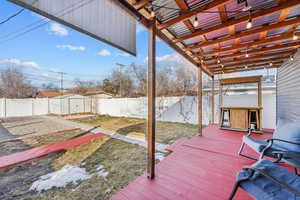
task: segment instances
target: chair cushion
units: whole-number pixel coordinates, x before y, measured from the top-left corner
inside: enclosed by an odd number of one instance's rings
[[[273,138],[278,139],[280,139],[293,142],[300,143],[300,122],[291,122],[283,119],[279,119],[277,125],[276,129],[274,133]],[[274,141],[274,144],[281,146],[286,149],[290,151],[293,151],[300,152],[300,145],[291,144],[283,142],[278,141]]]
[[[243,142],[249,146],[251,148],[258,153],[260,153],[268,144],[268,142],[264,140],[260,140],[252,137],[247,136],[243,136]],[[271,152],[276,151],[287,151],[287,149],[281,147],[274,143],[271,148],[268,149],[265,153],[265,155],[272,157],[277,157]]]
[[[295,194],[288,189],[276,183],[262,175],[258,172],[255,172],[252,177],[247,180],[241,182],[240,186],[246,191],[253,197],[258,200],[296,200],[300,200],[300,196],[295,197]],[[281,182],[283,182],[296,189],[300,190],[300,177],[290,172],[284,168],[268,160],[261,160],[256,162],[253,166],[262,170],[268,174],[274,177]],[[249,172],[246,170],[241,170],[237,175],[237,180],[241,180],[249,175]]]

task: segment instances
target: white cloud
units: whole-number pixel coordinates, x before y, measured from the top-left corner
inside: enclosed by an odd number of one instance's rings
[[[55,47],[62,49],[67,49],[73,51],[84,51],[86,48],[84,46],[80,46],[66,45],[58,45]]]
[[[125,52],[119,52],[119,54],[118,52],[116,56],[120,56],[127,57],[131,56],[129,53]]]
[[[67,36],[69,33],[67,29],[61,25],[57,23],[51,23],[50,27],[50,31],[54,34],[60,36]]]
[[[98,55],[103,56],[110,56],[111,54],[111,52],[110,51],[106,49],[102,49],[102,50],[98,52]]]
[[[52,72],[54,72],[57,73],[62,71],[58,68],[51,68],[50,71]]]
[[[0,62],[1,63],[5,63],[10,64],[21,67],[29,68],[37,70],[41,70],[41,67],[36,63],[32,61],[27,61],[23,62],[18,59],[6,59],[1,61]]]
[[[163,67],[167,67],[174,68],[185,67],[190,70],[193,71],[196,69],[190,62],[180,55],[176,53],[170,53],[172,54],[168,54],[161,56],[156,56],[156,63],[161,66]],[[148,61],[148,57],[147,56],[144,60],[144,62],[146,62]]]

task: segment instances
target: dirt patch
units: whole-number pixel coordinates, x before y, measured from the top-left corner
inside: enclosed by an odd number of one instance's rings
[[[0,171],[0,200],[15,200],[24,199],[24,196],[29,196],[34,195],[35,192],[29,191],[30,185],[42,175],[52,172],[51,165],[52,160],[60,155],[52,155],[45,158],[33,161],[29,163],[23,164],[7,171]]]
[[[14,142],[10,142],[0,143],[0,157],[3,156],[9,155],[14,153],[21,152],[27,150],[31,148],[28,144],[27,146],[23,141],[12,141]]]
[[[124,127],[124,128],[144,122],[144,120],[142,119],[131,118],[119,117],[114,117],[106,115],[98,115],[96,116],[78,119],[72,119],[71,121],[88,124],[94,126],[98,126],[104,129],[115,131],[119,130],[119,129]]]
[[[50,134],[37,136],[30,138],[24,140],[25,143],[33,147],[37,147],[39,146],[53,144],[59,142],[68,140],[73,138],[76,137],[87,134],[87,132],[83,130],[79,129],[69,129],[71,130],[66,130],[53,133]]]
[[[117,132],[126,135],[138,138],[139,139],[145,138],[146,132],[146,120],[133,118],[117,117],[113,117],[106,115],[100,115],[98,116],[71,120],[76,122],[88,124],[93,126],[97,125],[105,129]],[[190,124],[182,123],[161,122],[157,122],[156,129],[157,130],[156,135],[156,141],[160,143],[166,144],[170,144],[174,142],[180,138],[189,138],[198,134],[198,126]]]
[[[2,124],[10,133],[16,136],[17,136],[37,135],[41,134],[50,133],[65,130],[72,129],[72,127],[68,126],[65,125],[44,117],[42,116],[33,116],[31,117],[19,117],[5,118],[3,123]]]
[[[53,188],[45,192],[38,194],[27,194],[23,199],[46,200],[54,199],[59,200],[84,200],[97,199],[106,200],[110,199],[112,195],[119,191],[142,174],[143,174],[146,168],[146,149],[140,146],[115,139],[110,139],[105,143],[101,147],[85,160],[81,167],[86,168],[89,173],[95,173],[100,163],[109,174],[106,178],[103,178],[95,176],[87,180],[81,181],[77,184],[70,184],[63,188]]]

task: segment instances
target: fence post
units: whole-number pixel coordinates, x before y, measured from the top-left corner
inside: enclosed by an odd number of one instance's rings
[[[8,116],[7,115],[7,105],[6,98],[4,98],[4,117]]]
[[[83,113],[85,113],[85,98],[83,98]]]
[[[32,97],[31,101],[32,99],[32,117],[34,114],[34,99]]]
[[[47,97],[47,101],[48,105],[47,103],[48,107],[48,113],[46,114],[50,114],[50,101],[49,97]]]
[[[68,98],[68,114],[71,114],[70,103],[70,98]]]

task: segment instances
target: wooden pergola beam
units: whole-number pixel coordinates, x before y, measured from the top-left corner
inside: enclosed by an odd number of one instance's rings
[[[216,50],[205,52],[201,54],[197,54],[197,56],[204,56],[202,55],[210,56],[215,55],[226,52],[231,51],[233,51],[241,49],[250,47],[251,48],[254,46],[271,43],[278,41],[289,39],[293,37],[295,35],[292,33],[283,33],[278,36],[270,37],[265,39],[252,42],[247,42],[249,43],[235,45],[231,47],[223,48],[219,49],[221,50]],[[296,33],[297,36],[300,37],[300,33]]]
[[[248,61],[260,59],[265,58],[273,57],[277,56],[290,55],[295,53],[297,51],[295,50],[288,50],[288,51],[272,53],[260,55],[250,57],[246,58],[237,58],[233,60],[225,61],[223,61],[219,64],[217,62],[209,64],[206,64],[206,66],[213,66],[223,64],[235,63],[237,62]]]
[[[275,65],[277,66],[267,67],[269,66],[259,67],[249,69],[245,69],[244,67],[244,69],[240,69],[236,70],[237,69],[232,70],[222,71],[214,73],[216,74],[231,73],[241,72],[248,71],[256,70],[267,69],[277,68],[281,66],[282,65]]]
[[[232,26],[237,25],[241,23],[245,22],[248,20],[248,16],[245,16],[238,19],[234,19],[228,20],[225,22],[221,24],[203,30],[199,30],[191,34],[175,39],[174,42],[180,42],[200,35],[204,35],[221,29]],[[268,15],[272,14],[285,9],[292,8],[296,7],[300,5],[300,0],[294,0],[292,1],[284,2],[277,6],[266,10],[256,12],[251,15],[252,19],[254,19]],[[174,21],[176,19],[175,17]]]
[[[139,10],[143,8],[148,5],[151,1],[152,0],[139,0],[141,1],[137,1],[134,5],[133,3],[133,7],[137,10]]]
[[[215,0],[211,2],[201,6],[193,10],[191,10],[187,12],[185,12],[179,16],[164,23],[158,25],[157,28],[160,30],[164,29],[170,26],[178,23],[186,19],[188,19],[194,16],[199,13],[216,8],[229,2],[233,0]]]
[[[237,69],[246,69],[244,66],[240,66],[238,67],[222,68],[214,70],[214,73],[225,71]],[[259,67],[270,67],[269,64],[265,63],[261,64],[253,65],[248,65],[247,68],[248,69],[253,69]],[[274,63],[272,67],[277,66],[279,66],[283,64],[283,61],[278,62]]]
[[[300,41],[298,42],[294,42],[286,44],[281,44],[270,47],[265,47],[260,49],[256,49],[248,51],[247,52],[248,55],[254,54],[263,53],[274,50],[290,48],[296,48],[300,46]],[[246,52],[238,52],[240,53],[236,53],[220,56],[207,59],[204,59],[202,58],[204,62],[217,60],[218,59],[230,58],[244,56],[246,55]]]
[[[255,34],[266,31],[269,31],[292,25],[300,23],[300,17],[296,17],[295,19],[290,20],[281,22],[274,24],[261,27],[262,28],[257,28],[253,29],[243,32],[235,34],[235,35],[217,39],[202,43],[201,44],[192,46],[187,48],[187,49],[192,50],[196,50],[196,49],[212,45],[223,42],[236,39],[239,38]]]
[[[289,56],[282,56],[284,57],[271,58],[259,60],[249,61],[243,62],[239,62],[232,64],[224,65],[223,69],[224,68],[240,66],[255,64],[264,63],[268,63],[272,62],[274,63],[278,61],[283,61],[289,58]],[[219,68],[223,68],[219,65],[213,65],[215,66],[210,66],[209,69],[213,71],[214,69]]]

